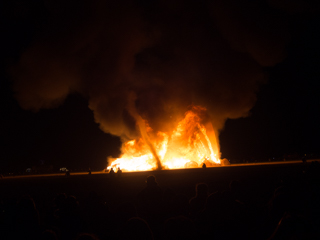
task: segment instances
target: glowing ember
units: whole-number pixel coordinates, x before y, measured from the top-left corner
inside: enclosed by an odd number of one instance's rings
[[[188,168],[201,167],[204,162],[208,166],[212,166],[216,164],[220,164],[219,156],[219,148],[215,133],[210,122],[205,122],[202,116],[205,116],[206,112],[205,108],[198,106],[192,106],[191,110],[187,111],[184,119],[180,121],[176,129],[169,135],[168,133],[158,132],[153,138],[153,131],[148,125],[146,121],[143,121],[147,132],[147,137],[129,141],[123,144],[122,149],[122,156],[114,160],[108,168],[120,168],[125,171],[142,171],[159,169],[159,163],[156,159],[160,159],[160,167],[163,169],[169,169]]]

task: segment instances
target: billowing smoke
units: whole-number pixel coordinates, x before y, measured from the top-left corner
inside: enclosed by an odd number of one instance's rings
[[[256,93],[260,85],[267,80],[262,67],[271,66],[282,61],[285,56],[284,47],[288,39],[285,22],[282,18],[281,12],[265,3],[259,3],[255,1],[173,1],[169,0],[157,1],[137,1],[45,1],[42,10],[38,13],[43,23],[35,33],[34,40],[22,55],[18,64],[12,68],[15,95],[22,108],[37,111],[42,108],[51,108],[59,106],[69,94],[80,93],[87,99],[96,121],[104,132],[119,136],[126,140],[141,136],[135,114],[147,121],[154,130],[169,131],[173,129],[191,104],[200,105],[207,108],[215,130],[221,130],[227,118],[246,117],[256,101]]]

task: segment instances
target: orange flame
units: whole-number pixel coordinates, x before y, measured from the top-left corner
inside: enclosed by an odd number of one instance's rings
[[[192,106],[191,110],[187,111],[185,114],[185,118],[179,122],[177,128],[170,134],[162,132],[158,132],[154,140],[147,139],[152,143],[148,143],[142,138],[129,141],[123,144],[122,149],[123,155],[119,158],[115,159],[108,168],[118,168],[118,167],[124,171],[139,171],[154,170],[159,168],[159,164],[157,160],[159,158],[162,169],[172,169],[201,167],[204,162],[208,166],[212,166],[216,164],[220,164],[218,142],[214,131],[211,122],[207,121],[205,122],[203,117],[206,113],[206,109],[199,106]],[[152,132],[146,121],[143,121],[147,128],[148,133]]]

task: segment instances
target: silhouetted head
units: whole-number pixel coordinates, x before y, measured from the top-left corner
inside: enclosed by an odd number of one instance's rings
[[[281,186],[280,186],[274,190],[274,197],[275,197],[281,194],[287,194],[291,191],[290,190],[287,186],[283,185]]]
[[[320,171],[320,165],[319,161],[312,161],[307,170],[307,172],[306,172],[308,177],[313,180],[319,180],[320,174],[319,175]]]
[[[280,239],[315,239],[314,237],[314,233],[315,233],[312,225],[303,216],[293,215],[286,213],[285,213],[283,217],[281,219],[277,227],[272,235],[269,239],[271,240]]]
[[[187,216],[189,212],[190,205],[189,204],[189,199],[186,195],[182,194],[177,194],[173,199],[173,210],[176,216],[177,215],[182,215]]]
[[[203,183],[198,183],[196,186],[196,195],[199,196],[206,196],[208,191],[208,187],[207,184]]]
[[[39,221],[39,215],[34,202],[32,198],[29,196],[24,196],[18,203],[18,208],[19,214],[18,218],[19,218],[18,222],[25,226],[38,225]]]
[[[146,182],[148,186],[152,186],[157,185],[156,179],[155,176],[151,175],[147,177]]]
[[[126,202],[119,205],[116,210],[116,217],[117,217],[119,221],[123,222],[127,221],[132,218],[135,217],[137,217],[137,212],[135,207],[133,203],[129,202]]]
[[[241,186],[241,184],[239,180],[232,180],[231,182],[230,180],[229,187],[230,191],[235,192],[239,190]]]
[[[163,198],[164,202],[171,202],[176,195],[175,191],[171,188],[166,188],[163,194]]]
[[[126,240],[137,239],[153,240],[153,234],[147,222],[144,220],[138,217],[135,217],[128,220],[122,229],[121,233],[120,234],[120,239]]]
[[[188,218],[184,216],[176,216],[178,217],[173,217],[168,219],[165,223],[165,231],[167,239],[171,240],[182,239],[196,239],[196,234],[194,224],[191,219]]]
[[[294,200],[292,195],[287,193],[281,193],[274,196],[269,203],[269,210],[271,215],[275,221],[279,221],[284,214],[285,212],[289,212],[295,207],[294,204]]]
[[[79,203],[76,198],[75,196],[69,195],[71,196],[67,196],[67,197],[64,202],[63,202],[59,208],[59,209],[65,213],[66,213],[70,214],[75,212],[77,209],[79,205]]]
[[[206,204],[206,208],[209,210],[212,210],[218,208],[216,207],[220,207],[221,199],[221,195],[218,191],[213,193],[212,193],[208,196]]]
[[[78,236],[76,239],[77,240],[98,240],[100,239],[96,236],[92,234],[87,233],[83,233],[79,235]]]
[[[34,201],[30,196],[24,196],[21,200],[20,198],[19,205],[23,210],[35,210],[36,208]]]
[[[57,235],[54,231],[50,230],[46,230],[43,232],[42,233],[40,237],[40,239],[47,240],[56,240],[58,239]]]
[[[60,193],[60,195],[59,193],[55,199],[54,198],[54,203],[56,206],[56,207],[60,208],[65,202],[67,198],[66,194],[64,193]]]

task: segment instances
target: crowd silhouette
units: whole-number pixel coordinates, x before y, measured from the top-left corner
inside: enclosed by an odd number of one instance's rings
[[[319,239],[320,215],[320,208],[318,208],[320,197],[320,169],[319,162],[314,162],[309,165],[308,169],[293,181],[285,182],[276,187],[265,205],[256,205],[249,201],[250,196],[246,196],[248,186],[237,180],[232,180],[227,189],[210,192],[207,184],[202,182],[195,185],[195,195],[190,198],[169,187],[164,190],[153,175],[147,177],[145,184],[133,199],[126,201],[124,195],[115,197],[119,199],[119,204],[114,208],[110,209],[104,197],[93,191],[88,193],[81,201],[75,196],[62,193],[56,195],[51,201],[43,203],[41,214],[31,196],[21,196],[7,199],[3,198],[0,203],[1,239],[43,239],[58,240],[77,239],[81,240],[128,239],[165,239],[170,240],[187,239],[268,239],[272,240],[283,239]],[[122,174],[118,169],[118,177]],[[114,182],[120,178],[114,178]]]

